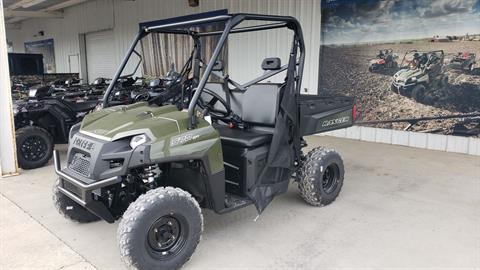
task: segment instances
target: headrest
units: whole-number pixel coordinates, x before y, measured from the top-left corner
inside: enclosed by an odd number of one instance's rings
[[[281,68],[281,62],[280,58],[276,57],[271,57],[273,58],[268,58],[264,59],[261,66],[263,70],[277,70]]]
[[[217,60],[214,65],[212,69],[212,71],[223,71],[224,69],[224,62],[221,60]]]

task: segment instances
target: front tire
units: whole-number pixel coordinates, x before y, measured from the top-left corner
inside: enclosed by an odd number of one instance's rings
[[[119,225],[117,233],[122,260],[131,268],[136,269],[178,269],[189,260],[199,242],[203,229],[203,219],[198,202],[187,192],[179,188],[167,187],[159,187],[142,195],[128,207]]]
[[[60,184],[60,178],[58,178],[53,188],[53,198],[54,204],[58,212],[66,218],[79,223],[87,223],[100,220],[100,218],[95,215],[59,191],[58,187]]]
[[[309,204],[315,206],[324,206],[333,202],[338,196],[343,185],[344,175],[344,168],[343,161],[340,156],[336,151],[322,147],[319,147],[312,150],[308,153],[300,171],[300,176],[298,185],[301,197]]]
[[[418,85],[414,87],[412,91],[412,98],[417,102],[423,102],[425,98],[425,94],[426,90],[425,86],[421,85]]]
[[[399,89],[392,83],[390,87],[391,91],[395,93],[395,94],[399,94]]]
[[[41,167],[45,165],[49,161],[52,156],[53,152],[53,139],[51,135],[45,129],[35,126],[27,126],[16,130],[16,136],[17,158],[19,166],[23,169],[33,169]]]
[[[473,63],[469,65],[468,69],[470,73],[470,74],[474,74],[475,68]]]

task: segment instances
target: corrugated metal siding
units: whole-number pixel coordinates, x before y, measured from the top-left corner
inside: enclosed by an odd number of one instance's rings
[[[480,138],[455,136],[451,135],[444,135],[397,130],[358,126],[353,126],[349,128],[336,130],[319,134],[317,135],[324,136],[324,135],[365,141],[398,145],[406,146],[425,149],[459,153],[480,156]]]
[[[190,8],[187,0],[143,0],[131,1],[95,0],[66,9],[63,19],[33,19],[23,22],[21,30],[11,30],[7,32],[8,39],[14,42],[15,52],[24,52],[23,42],[53,38],[55,43],[55,49],[56,67],[58,72],[68,72],[68,55],[79,54],[79,40],[78,35],[86,33],[110,29],[114,29],[115,49],[115,62],[119,64],[138,28],[138,22],[227,8],[231,13],[244,12],[295,16],[301,22],[305,38],[307,55],[302,88],[307,88],[309,93],[315,93],[317,89],[320,34],[320,5],[318,0],[200,0],[200,7]],[[279,56],[286,64],[291,37],[282,34],[285,30],[275,30],[262,33],[241,34],[244,36],[231,36],[229,42],[230,76],[241,83],[261,73],[260,64],[264,57]],[[41,29],[45,32],[45,37],[34,37]]]

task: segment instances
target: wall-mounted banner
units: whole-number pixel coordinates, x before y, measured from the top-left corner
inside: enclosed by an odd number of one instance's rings
[[[321,5],[322,14],[319,89],[320,94],[344,94],[357,96],[365,124],[370,126],[466,136],[480,136],[480,0],[367,0],[363,1],[343,0],[322,0]]]

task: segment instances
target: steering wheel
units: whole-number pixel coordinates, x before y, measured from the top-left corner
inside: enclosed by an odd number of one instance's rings
[[[220,96],[214,92],[206,88],[204,88],[202,92],[202,94],[207,94],[213,97],[208,102],[204,101],[202,97],[200,96],[197,101],[197,105],[203,110],[207,110],[210,115],[214,118],[219,119],[223,119],[228,118],[231,114],[232,113],[231,108],[225,100]],[[220,110],[214,106],[217,102],[221,103],[225,110],[225,111]]]

